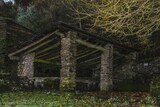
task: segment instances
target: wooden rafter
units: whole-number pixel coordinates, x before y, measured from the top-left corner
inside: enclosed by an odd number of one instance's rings
[[[103,47],[96,45],[93,44],[84,40],[78,38],[77,37],[76,42],[82,45],[86,46],[90,48],[96,49],[101,51],[105,51],[105,49]],[[62,36],[65,34],[59,33],[61,32],[56,32],[57,35]]]
[[[8,55],[10,57],[14,56],[15,55],[28,49],[36,45],[50,37],[58,31],[57,29],[56,31],[52,33],[45,36],[37,41],[30,44],[31,45],[25,46],[25,47],[14,52]]]
[[[87,54],[85,54],[81,56],[77,57],[77,61],[78,60],[85,57],[89,56],[98,52],[98,50],[94,50],[96,51],[93,51]]]
[[[54,56],[46,60],[52,61],[50,60],[54,60],[61,57],[60,56],[60,55],[56,55],[58,56]]]
[[[53,49],[54,48],[58,47],[60,44],[60,42],[57,42],[57,43],[49,47],[45,48],[45,49],[38,52],[35,54],[38,55],[48,51]]]
[[[85,49],[83,51],[79,52],[80,53],[76,55],[78,56],[81,56],[91,52],[95,50],[91,49],[87,49],[89,48]]]
[[[103,47],[89,43],[89,42],[79,39],[76,39],[76,42],[80,44],[84,45],[90,48],[96,49],[100,51],[105,51],[105,49]]]
[[[49,39],[51,40],[48,40],[42,43],[37,46],[36,46],[33,48],[25,52],[26,53],[30,53],[36,50],[37,49],[38,49],[43,46],[53,41],[53,39]]]
[[[102,58],[99,56],[98,57],[87,60],[82,62],[78,63],[79,65],[83,64],[94,61],[95,60]]]
[[[60,52],[59,46],[58,48],[54,48],[54,49],[40,54],[35,57],[38,58],[43,58],[48,59],[48,58],[53,56],[56,55],[58,55],[56,54]]]
[[[35,59],[34,62],[36,62],[48,64],[54,64],[51,62],[46,60],[40,59]]]

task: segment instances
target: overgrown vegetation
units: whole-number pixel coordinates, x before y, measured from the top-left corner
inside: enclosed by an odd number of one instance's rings
[[[79,94],[77,95],[73,93],[69,93],[51,92],[9,92],[7,93],[1,93],[0,96],[0,106],[6,107],[10,106],[15,107],[115,107],[120,106],[122,107],[127,106],[146,107],[156,107],[156,103],[154,99],[148,95],[144,94],[137,93],[137,95],[140,95],[138,100],[136,97],[136,94],[131,93],[123,94],[123,96],[117,96],[113,94],[112,96],[108,94],[105,95],[109,98],[100,98],[100,95],[99,98],[94,95],[94,93],[89,93]]]
[[[156,75],[153,79],[151,83],[150,91],[152,96],[156,97],[159,102],[160,100],[160,75]]]

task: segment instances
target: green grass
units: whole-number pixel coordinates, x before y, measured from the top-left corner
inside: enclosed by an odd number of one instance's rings
[[[73,93],[63,92],[44,92],[37,91],[33,92],[9,92],[1,93],[0,96],[0,107],[118,107],[120,104],[122,107],[133,104],[137,105],[139,107],[156,107],[155,105],[155,101],[149,96],[146,97],[142,99],[137,102],[137,100],[133,98],[128,98],[124,96],[118,97],[120,96],[113,96],[106,99],[99,98],[93,95],[92,96],[87,94],[79,94],[77,95]]]

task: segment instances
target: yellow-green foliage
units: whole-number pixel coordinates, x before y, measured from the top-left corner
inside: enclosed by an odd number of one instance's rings
[[[76,84],[74,80],[75,74],[75,72],[70,72],[69,75],[69,77],[65,77],[62,81],[62,83],[60,85],[61,90],[73,90]]]
[[[155,77],[154,77],[151,83],[151,87],[150,88],[151,94],[159,99],[160,99],[160,75],[159,75]]]
[[[133,107],[134,104],[134,107],[156,107],[155,104],[154,100],[150,97],[148,96],[139,100],[133,99],[135,98],[122,97],[114,96],[116,97],[111,97],[107,99],[103,99],[92,96],[82,95],[76,95],[73,93],[68,93],[48,92],[38,92],[40,91],[35,92],[31,91],[33,92],[15,92],[1,93],[0,96],[0,107]]]

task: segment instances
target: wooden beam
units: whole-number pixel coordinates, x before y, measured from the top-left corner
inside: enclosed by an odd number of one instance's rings
[[[82,62],[78,63],[79,64],[77,65],[86,63],[92,61],[93,61],[97,59],[100,59],[101,57],[102,56],[98,56],[98,57],[87,60]]]
[[[49,47],[45,48],[45,49],[40,51],[35,54],[38,55],[45,52],[57,47],[60,45],[60,42],[57,42],[57,43]]]
[[[104,48],[100,46],[95,45],[80,39],[76,39],[76,42],[82,45],[84,45],[90,48],[96,49],[100,51],[105,51],[105,48]]]
[[[35,42],[31,43],[30,45],[26,46],[25,47],[18,50],[8,55],[10,57],[11,57],[15,55],[28,49],[32,47],[45,40],[50,37],[57,32],[59,31],[57,30],[52,33],[47,35],[40,39]]]
[[[90,65],[99,64],[102,62],[100,61],[95,61],[97,62],[89,63],[88,66]]]
[[[57,55],[57,56],[52,57],[46,60],[50,60],[48,61],[53,60],[54,60],[61,57],[59,56],[61,55]]]
[[[77,61],[78,60],[82,58],[86,57],[95,53],[99,51],[98,50],[94,50],[96,51],[93,51],[87,54],[77,57]]]
[[[80,39],[76,39],[76,42],[82,45],[86,46],[90,48],[96,49],[101,51],[105,51],[105,48],[101,47],[102,46],[95,45],[93,44]],[[63,36],[63,34],[59,32],[56,32],[57,35],[62,36]]]
[[[76,58],[76,60],[78,60],[85,57],[89,56],[97,52],[98,52],[98,50],[94,50],[96,51],[93,51],[87,54],[81,55],[82,56],[78,55],[79,57]],[[55,54],[59,54],[59,55],[53,55],[51,58],[45,59],[50,61],[53,60],[54,60],[61,57],[60,56],[60,55],[59,52]],[[36,57],[39,58],[41,57]]]
[[[38,54],[36,58],[45,58],[46,59],[53,56],[54,55],[56,55],[61,52],[60,51],[58,48],[56,51],[54,50],[40,54],[39,56]],[[54,53],[54,54],[53,55],[53,53]]]
[[[92,49],[86,49],[80,52],[79,53],[77,56],[82,56],[83,55],[91,52],[95,50]]]
[[[51,62],[46,60],[40,59],[35,59],[34,62],[36,62],[48,64],[54,64]]]
[[[39,48],[53,41],[53,39],[49,39],[51,40],[48,40],[42,43],[37,46],[36,46],[33,48],[25,52],[25,53],[29,53],[34,51]]]
[[[77,48],[77,53],[85,53],[83,52],[89,51],[94,49],[90,49],[87,47],[88,48],[84,47],[82,48],[84,49],[81,49]],[[79,55],[80,55],[81,54],[79,54]]]
[[[50,54],[50,52],[46,53],[45,53],[41,55],[36,56],[36,58],[44,58],[42,57],[46,56]]]

